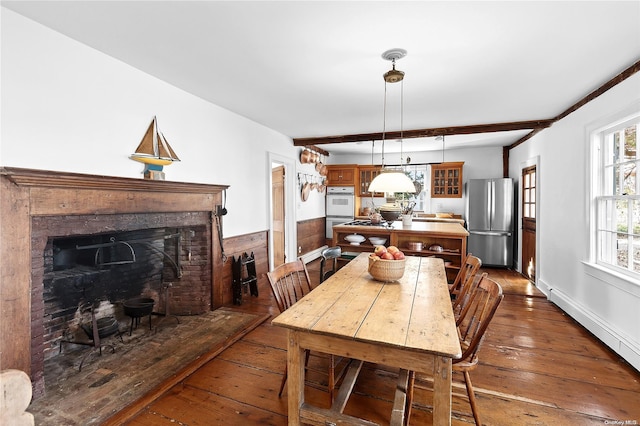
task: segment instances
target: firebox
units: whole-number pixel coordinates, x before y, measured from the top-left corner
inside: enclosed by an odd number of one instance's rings
[[[44,340],[44,360],[58,355],[60,342],[85,342],[87,329],[91,327],[93,315],[99,321],[114,318],[122,329],[130,319],[125,306],[127,301],[142,297],[153,300],[156,308],[161,310],[167,304],[166,295],[171,294],[163,291],[163,285],[181,280],[183,274],[180,253],[185,250],[188,259],[196,232],[190,228],[158,228],[122,232],[58,238],[49,238],[44,255]]]

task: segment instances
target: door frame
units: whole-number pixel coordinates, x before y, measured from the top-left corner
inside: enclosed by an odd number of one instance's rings
[[[268,207],[267,211],[268,221],[268,236],[269,270],[274,270],[273,247],[273,217],[272,180],[272,169],[273,165],[283,165],[285,170],[285,188],[284,192],[285,196],[285,221],[284,225],[285,239],[285,254],[288,261],[296,258],[296,254],[295,250],[297,238],[296,232],[295,197],[296,192],[295,171],[295,160],[289,157],[283,156],[277,153],[267,152],[266,182],[268,186],[264,189],[268,195]]]
[[[537,285],[537,281],[539,280],[540,262],[539,250],[540,244],[540,231],[541,227],[540,214],[540,206],[541,194],[540,190],[541,186],[540,169],[540,156],[535,156],[520,163],[518,182],[518,212],[519,210],[518,218],[519,222],[518,237],[518,256],[517,260],[518,264],[517,271],[524,275],[523,271],[522,258],[523,224],[523,212],[521,207],[523,202],[522,185],[522,170],[529,167],[534,166],[536,167],[536,202],[535,206],[536,210],[536,235],[535,239],[536,243],[535,256],[535,278],[534,285]]]

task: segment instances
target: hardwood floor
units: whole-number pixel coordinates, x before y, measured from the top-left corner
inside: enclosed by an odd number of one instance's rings
[[[505,297],[490,326],[480,353],[480,366],[471,374],[484,425],[573,425],[634,424],[640,423],[640,374],[544,297],[525,279],[511,271],[496,269],[482,269],[503,286]],[[171,425],[244,425],[253,424],[286,425],[287,398],[277,396],[286,358],[286,331],[273,326],[267,321],[190,376],[127,423],[132,426]],[[383,366],[365,364],[345,412],[383,424],[388,424],[397,377],[396,371]],[[454,376],[452,425],[474,423],[461,377]],[[250,312],[278,314],[270,289],[265,282],[258,298],[245,296],[243,305],[234,308]],[[417,391],[410,424],[431,425],[431,396],[428,391]],[[311,377],[305,398],[320,406],[327,406],[327,392],[321,388],[323,377]],[[317,283],[318,261],[309,264],[310,275]]]

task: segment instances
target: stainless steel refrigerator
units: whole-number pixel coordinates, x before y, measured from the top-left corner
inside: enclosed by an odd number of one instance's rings
[[[467,223],[469,234],[467,248],[468,252],[480,258],[483,265],[512,267],[513,259],[514,229],[514,184],[511,178],[498,178],[496,179],[470,179],[467,184],[467,205],[466,209]]]

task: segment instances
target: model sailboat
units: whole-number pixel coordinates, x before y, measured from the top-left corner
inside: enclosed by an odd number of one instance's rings
[[[163,166],[172,164],[175,161],[181,161],[171,147],[162,133],[158,129],[156,116],[154,116],[141,142],[134,153],[129,157],[133,160],[141,162],[145,164],[144,177],[148,179],[164,180],[164,174],[162,171]]]

